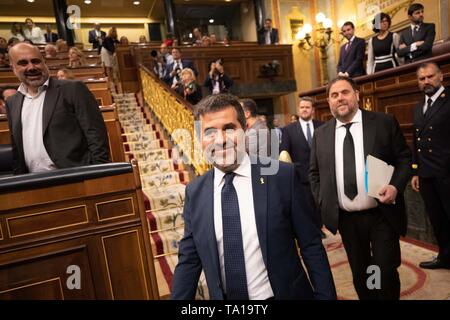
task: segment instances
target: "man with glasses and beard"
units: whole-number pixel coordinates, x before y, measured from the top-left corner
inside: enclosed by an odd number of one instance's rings
[[[271,175],[263,175],[264,166],[259,163],[258,158],[249,156],[245,151],[245,115],[237,97],[225,94],[210,95],[196,105],[196,119],[200,121],[202,148],[207,158],[215,167],[187,186],[183,216],[185,223],[184,237],[179,244],[179,260],[173,276],[172,299],[194,299],[200,274],[203,268],[206,277],[210,298],[214,300],[318,299],[336,299],[336,293],[326,253],[322,244],[320,232],[313,222],[310,208],[299,188],[294,168],[291,164],[280,163]],[[296,238],[301,251],[301,259],[297,249]],[[302,266],[302,258],[307,271]]]
[[[20,174],[109,162],[109,146],[106,128],[97,103],[93,95],[83,83],[79,81],[56,80],[49,77],[49,71],[38,48],[25,43],[19,43],[10,49],[10,61],[13,71],[21,82],[18,92],[6,102],[9,125],[11,132],[14,162],[13,167],[15,174]]]
[[[421,91],[425,93],[425,98],[418,103],[414,112],[414,132],[413,169],[414,175],[411,182],[413,189],[421,194],[435,234],[439,248],[439,255],[432,260],[420,263],[420,268],[433,269],[443,268],[450,269],[450,149],[450,92],[442,85],[443,73],[435,63],[422,63],[417,70],[418,85]]]

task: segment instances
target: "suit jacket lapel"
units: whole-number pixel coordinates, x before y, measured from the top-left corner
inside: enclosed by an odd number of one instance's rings
[[[45,96],[43,108],[43,135],[45,135],[45,133],[53,113],[56,106],[56,102],[58,98],[59,94],[59,85],[55,83],[53,79],[51,78],[50,77],[49,85]]]
[[[260,172],[261,164],[252,164],[251,167],[253,198],[257,231],[260,245],[262,253],[263,259],[267,268],[267,218],[268,212],[267,207],[268,203],[267,202],[268,198],[267,193],[268,191],[267,186],[269,182],[269,176],[262,176]]]
[[[426,118],[423,115],[423,110],[422,112],[422,116],[424,117],[425,123],[425,124],[429,122],[431,119],[439,110],[444,104],[447,99],[446,93],[445,89],[443,92],[436,100],[432,105],[430,110],[428,111],[427,116]],[[444,95],[444,97],[441,96]]]
[[[373,148],[376,135],[376,126],[373,120],[372,114],[364,110],[361,110],[362,114],[363,134],[364,156],[364,160],[367,156],[367,155],[372,153]]]
[[[295,126],[299,137],[300,139],[304,140],[304,141],[309,148],[309,145],[305,136],[302,129],[301,125],[299,121],[297,121]]]
[[[206,226],[207,234],[206,234],[210,252],[212,262],[216,271],[218,272],[219,279],[221,279],[220,266],[219,262],[219,258],[217,246],[217,241],[215,233],[214,220],[214,180],[214,170],[210,170],[210,171],[206,173],[206,182],[203,189],[201,190],[202,194],[201,198],[202,202],[199,207],[203,212],[202,216],[204,220]]]
[[[336,125],[336,121],[333,117],[333,119],[325,124],[324,131],[326,132],[322,135],[325,137],[330,137],[330,141],[321,141],[325,143],[320,147],[323,148],[329,164],[328,166],[330,171],[331,185],[336,187],[336,172],[335,149],[335,141]],[[330,142],[330,145],[327,143]]]

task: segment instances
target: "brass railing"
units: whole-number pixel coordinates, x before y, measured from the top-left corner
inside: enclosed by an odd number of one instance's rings
[[[173,141],[183,153],[189,162],[193,167],[197,174],[201,175],[211,168],[206,162],[203,156],[198,136],[199,132],[196,133],[194,129],[194,117],[192,107],[187,103],[181,100],[164,84],[152,73],[144,66],[140,64],[140,76],[144,100],[155,115],[170,135]]]

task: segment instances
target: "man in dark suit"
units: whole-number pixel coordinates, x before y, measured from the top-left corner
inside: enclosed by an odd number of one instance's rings
[[[262,29],[258,30],[258,43],[261,44],[278,44],[279,42],[279,38],[278,31],[276,28],[272,28],[272,20],[268,18],[265,21],[264,26]]]
[[[199,75],[192,61],[186,59],[182,59],[181,48],[173,48],[172,51],[173,63],[167,65],[166,70],[167,68],[167,75],[163,79],[167,84],[171,86],[175,85],[181,81],[180,75],[182,70],[186,68],[189,68],[193,70],[196,77]]]
[[[12,143],[14,160],[13,167],[15,174],[20,174],[109,162],[109,148],[106,128],[97,103],[93,95],[83,83],[78,81],[62,81],[49,79],[49,71],[38,48],[25,43],[20,43],[10,49],[10,56],[12,69],[21,82],[18,92],[7,100],[7,111]]]
[[[354,34],[355,32],[355,28],[353,22],[348,21],[343,24],[341,29],[342,35],[349,41],[340,48],[340,52],[339,61],[337,67],[337,71],[339,76],[355,77],[360,76],[365,74],[365,71],[363,63],[365,54],[365,43],[364,39],[356,37]]]
[[[419,3],[414,3],[409,6],[408,11],[408,18],[410,19],[411,25],[401,33],[400,37],[398,55],[405,58],[405,63],[410,63],[419,60],[428,58],[432,56],[432,49],[435,37],[435,24],[431,23],[424,23],[424,6]]]
[[[206,276],[210,298],[215,300],[282,299],[336,299],[335,289],[326,253],[323,247],[319,231],[311,220],[309,208],[298,187],[294,167],[286,163],[271,162],[279,170],[274,170],[268,175],[263,175],[264,168],[258,158],[246,155],[244,139],[245,116],[237,97],[225,94],[217,94],[203,99],[196,107],[196,119],[201,121],[202,146],[207,158],[216,167],[187,185],[184,209],[185,233],[179,244],[179,260],[173,276],[172,299],[194,299],[198,281],[202,268]],[[295,239],[297,239],[308,274],[302,266]]]
[[[99,53],[100,52],[102,44],[106,37],[106,32],[102,31],[101,32],[101,27],[99,23],[95,23],[94,25],[94,29],[89,31],[89,43],[92,43],[92,48],[94,49],[98,49]]]
[[[59,38],[57,33],[52,32],[51,25],[47,24],[46,27],[46,33],[44,35],[45,39],[47,43],[56,43],[56,42],[58,39]]]
[[[406,217],[403,193],[410,176],[411,154],[395,118],[390,115],[362,110],[358,107],[359,99],[357,87],[352,79],[345,77],[338,77],[330,82],[327,88],[327,99],[334,118],[316,130],[311,150],[310,181],[313,193],[320,208],[324,224],[333,233],[340,232],[352,272],[355,289],[360,299],[400,299],[400,281],[397,269],[401,263],[399,237],[406,233]],[[371,155],[395,167],[390,183],[380,189],[376,198],[368,195],[365,186],[365,163],[367,155]],[[368,278],[372,275],[379,280]]]
[[[319,229],[322,227],[320,212],[316,208],[309,181],[309,167],[311,146],[315,130],[323,124],[321,121],[313,119],[314,111],[314,100],[310,97],[301,97],[298,107],[299,120],[286,126],[283,130],[280,152],[286,151],[294,164],[298,178],[301,183],[301,187],[312,208],[314,208],[314,218]]]
[[[445,268],[450,270],[450,138],[450,91],[442,86],[443,75],[436,63],[423,63],[417,70],[419,88],[425,93],[425,99],[418,103],[414,112],[414,132],[413,169],[412,188],[421,194],[439,246],[439,254],[434,260],[420,263],[420,267],[430,269]]]

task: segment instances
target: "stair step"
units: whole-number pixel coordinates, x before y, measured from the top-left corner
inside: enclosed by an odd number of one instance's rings
[[[183,211],[183,207],[175,207],[170,209],[155,211],[149,210],[146,212],[149,224],[149,228],[152,233],[160,231],[183,226],[184,222],[182,216]]]
[[[148,189],[144,188],[142,189],[145,194],[147,198],[148,203],[146,205],[146,210],[163,210],[176,207],[180,207],[184,205],[185,189],[185,185],[181,183],[164,187]]]
[[[182,226],[177,228],[157,233],[152,233],[150,239],[151,237],[151,243],[153,255],[156,256],[163,254],[169,254],[178,252],[178,242],[182,239],[184,232],[184,227]]]

